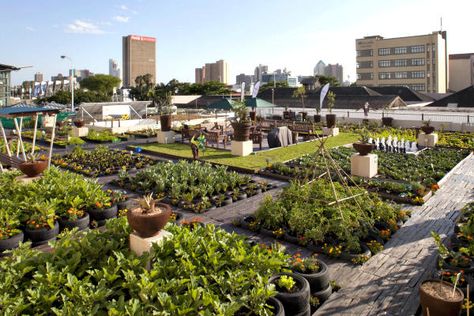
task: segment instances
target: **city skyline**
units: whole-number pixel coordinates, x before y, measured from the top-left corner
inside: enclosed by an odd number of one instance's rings
[[[17,66],[34,66],[12,73],[12,84],[18,84],[25,80],[32,80],[36,72],[42,72],[46,79],[59,73],[65,75],[72,64],[60,58],[60,54],[70,56],[76,69],[89,69],[95,73],[108,73],[108,61],[111,57],[122,64],[121,38],[129,34],[145,34],[157,38],[156,61],[157,82],[167,82],[174,78],[183,82],[193,82],[196,65],[204,64],[209,60],[225,59],[230,67],[229,79],[241,73],[252,74],[256,64],[268,65],[270,69],[285,67],[294,75],[311,75],[315,64],[321,59],[330,64],[340,63],[344,68],[344,80],[355,81],[356,60],[354,42],[356,38],[372,35],[380,35],[384,37],[397,37],[429,33],[440,29],[440,17],[443,16],[443,29],[448,31],[448,54],[474,53],[474,42],[465,40],[465,22],[469,19],[470,10],[464,10],[473,6],[469,1],[459,1],[449,7],[442,1],[387,1],[382,3],[370,0],[363,4],[346,1],[335,3],[304,0],[291,2],[280,0],[274,1],[271,5],[244,0],[238,3],[223,3],[215,1],[168,3],[147,0],[111,1],[96,2],[84,1],[73,4],[57,0],[49,1],[40,7],[30,0],[19,3],[4,2],[0,17],[9,30],[0,34],[0,39],[9,49],[2,51],[1,63]],[[286,22],[268,27],[270,20]],[[411,21],[414,23],[392,23],[397,21]]]

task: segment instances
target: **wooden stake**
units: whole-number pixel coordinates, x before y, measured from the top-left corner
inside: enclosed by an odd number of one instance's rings
[[[22,151],[22,155],[25,162],[27,160],[23,142],[22,139],[21,130],[23,118],[21,118],[20,123],[20,127],[18,124],[17,118],[14,118],[15,126],[18,134],[17,153],[17,157],[19,154],[19,147],[21,146]]]
[[[32,149],[31,154],[34,154],[35,148],[36,138],[37,132],[37,128],[39,116],[37,112],[35,118],[34,133],[32,143]]]
[[[12,155],[10,149],[9,144],[7,140],[6,134],[1,120],[0,121],[0,128],[2,132],[2,134],[6,149],[8,156],[11,157]]]
[[[52,156],[53,147],[54,143],[56,124],[57,114],[53,114],[53,127],[52,131],[50,147],[49,152],[48,164],[48,168],[50,168]]]

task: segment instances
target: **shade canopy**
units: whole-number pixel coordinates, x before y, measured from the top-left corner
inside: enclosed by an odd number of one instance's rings
[[[276,106],[276,105],[272,103],[262,99],[258,98],[250,98],[245,101],[245,102],[248,107],[257,108],[271,108]]]
[[[7,107],[0,108],[0,117],[6,117],[31,116],[31,114],[40,113],[56,113],[60,112],[60,109],[52,107],[39,106],[35,106],[22,103]]]
[[[230,99],[224,98],[220,100],[209,105],[208,104],[208,109],[223,110],[228,110],[228,111],[232,110],[232,108],[233,104],[237,101]]]

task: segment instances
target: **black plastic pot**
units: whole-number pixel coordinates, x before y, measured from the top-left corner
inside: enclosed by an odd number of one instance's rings
[[[108,219],[117,217],[118,212],[117,205],[114,205],[109,208],[103,209],[95,209],[87,211],[89,213],[91,222],[93,221],[97,222],[97,226],[101,226],[105,225],[106,220]]]
[[[7,239],[0,240],[0,257],[2,257],[2,252],[6,250],[9,250],[14,249],[18,247],[20,242],[23,242],[24,238],[24,236],[23,232],[21,232]]]
[[[72,229],[76,227],[80,230],[84,230],[84,229],[88,228],[90,221],[90,217],[89,215],[86,211],[85,214],[82,218],[80,218],[74,221],[71,221],[67,219],[59,218],[58,221],[60,229],[60,233],[61,232],[66,229]]]
[[[296,285],[299,290],[293,293],[277,292],[276,298],[281,302],[284,307],[286,315],[301,315],[301,313],[306,313],[307,310],[309,316],[309,310],[310,288],[308,281],[301,276],[296,274],[290,273],[280,273],[270,278],[269,282],[275,284],[282,275],[286,275],[292,277],[296,283]]]
[[[318,123],[321,122],[321,115],[317,114],[313,116],[314,122],[314,123]]]
[[[382,120],[382,125],[385,126],[392,126],[393,120],[393,118],[391,117],[383,117]]]
[[[319,260],[318,260],[320,267],[321,268],[319,272],[315,273],[306,273],[294,272],[294,273],[303,277],[308,281],[310,285],[310,289],[311,293],[317,292],[327,288],[329,285],[329,276],[328,269],[327,265],[323,262]]]
[[[59,233],[59,226],[58,222],[55,222],[55,225],[53,229],[41,228],[42,229],[32,230],[25,228],[24,232],[25,234],[25,239],[31,241],[33,247],[48,243],[49,241],[57,239],[56,238],[56,237]]]
[[[336,115],[334,114],[326,114],[326,123],[328,128],[334,128],[336,125]]]

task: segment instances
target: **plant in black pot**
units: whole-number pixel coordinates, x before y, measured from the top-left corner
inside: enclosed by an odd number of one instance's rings
[[[429,124],[431,124],[432,123],[428,120],[423,122],[423,127],[422,125],[421,130],[426,134],[432,134],[435,130],[435,128]]]
[[[83,199],[78,196],[74,196],[69,202],[68,200],[69,207],[65,208],[59,212],[59,218],[58,220],[60,228],[60,232],[66,229],[72,229],[76,227],[80,230],[84,230],[89,226],[90,220],[89,214],[84,211],[85,204]]]
[[[329,271],[327,265],[323,262],[319,260],[315,257],[310,257],[302,258],[300,253],[296,253],[293,257],[290,258],[290,268],[294,273],[303,277],[309,282],[311,292],[313,295],[318,292],[328,292],[323,296],[319,295],[317,296],[320,302],[324,302],[328,298],[332,291],[329,284]]]
[[[24,238],[23,232],[19,229],[20,223],[18,214],[9,208],[0,209],[0,258],[2,255],[3,251],[13,249],[18,247],[20,242],[22,242]]]
[[[301,276],[291,273],[281,273],[270,278],[269,282],[275,285],[277,292],[276,298],[283,304],[286,313],[293,315],[309,315],[310,311],[309,298],[310,300],[310,287],[308,281]]]
[[[336,94],[331,91],[329,91],[327,95],[327,106],[329,114],[326,114],[326,119],[327,127],[330,128],[334,128],[336,125],[336,115],[334,114],[332,114],[332,110],[335,104]]]
[[[167,92],[164,94],[159,94],[153,93],[153,102],[157,104],[157,112],[160,117],[161,131],[167,132],[171,130],[172,117],[173,112],[172,103],[172,96],[171,92]]]
[[[94,226],[97,224],[97,226],[103,226],[108,219],[117,217],[118,212],[117,205],[112,205],[110,196],[106,192],[102,190],[100,186],[96,186],[90,185],[88,193],[91,201],[93,201],[93,206],[88,207],[87,210],[90,216],[91,225]]]
[[[373,150],[374,146],[372,143],[369,143],[370,134],[366,128],[362,128],[359,132],[359,141],[355,143],[353,143],[353,148],[362,156],[364,156],[368,154]]]
[[[293,91],[292,97],[295,98],[300,98],[303,110],[304,111],[300,112],[302,116],[302,120],[305,121],[306,119],[307,113],[305,110],[305,106],[304,99],[306,95],[306,90],[304,86],[301,86],[299,87]]]
[[[250,131],[251,123],[250,118],[248,114],[248,109],[245,103],[236,100],[232,106],[232,109],[235,115],[232,122],[232,126],[234,131],[233,140],[240,141],[248,141],[250,137]]]
[[[57,200],[50,200],[36,201],[32,203],[29,211],[26,217],[24,233],[25,231],[25,239],[32,241],[32,246],[36,246],[44,244],[55,239],[59,232],[59,225],[56,220],[57,216],[56,217]]]
[[[157,202],[153,197],[153,193],[136,200],[138,206],[132,208],[127,214],[127,219],[131,228],[142,238],[148,238],[157,235],[166,224],[171,216],[171,207],[167,204]]]

